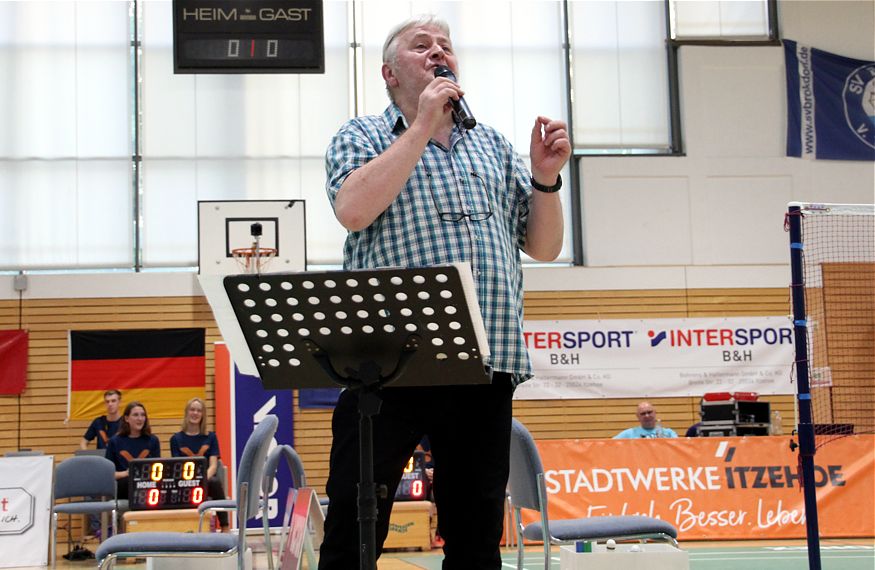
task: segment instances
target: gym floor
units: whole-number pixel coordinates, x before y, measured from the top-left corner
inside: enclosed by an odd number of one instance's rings
[[[784,541],[742,541],[692,542],[682,543],[681,547],[690,553],[690,570],[808,570],[806,545],[804,540]],[[875,538],[858,539],[822,539],[821,544],[822,570],[873,570],[875,566]],[[379,560],[379,570],[440,570],[442,558],[440,549],[427,552],[413,551],[387,552]],[[68,551],[65,544],[59,544],[57,570],[81,570],[94,567],[94,559],[70,562],[60,556]],[[524,570],[544,570],[541,546],[536,545],[527,547]],[[261,537],[252,536],[248,541],[254,552],[254,566],[256,570],[264,570],[268,566]],[[503,568],[510,570],[516,568],[516,549],[504,548],[503,553]],[[140,560],[135,563],[119,564],[127,569],[136,570],[147,566]],[[552,568],[559,568],[559,549],[554,546]],[[97,546],[96,542],[88,542],[84,546],[93,552]]]

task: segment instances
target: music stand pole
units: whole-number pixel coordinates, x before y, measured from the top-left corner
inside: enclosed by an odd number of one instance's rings
[[[358,510],[360,541],[360,570],[376,569],[376,523],[378,514],[377,503],[378,497],[385,498],[388,491],[383,485],[379,491],[374,480],[373,449],[373,416],[378,414],[382,402],[377,393],[363,387],[359,399],[360,420],[359,433],[360,480],[358,490]]]
[[[401,348],[397,366],[393,374],[388,377],[382,377],[380,366],[372,360],[361,362],[357,369],[347,368],[348,379],[340,376],[332,366],[329,358],[318,350],[309,339],[304,341],[306,346],[316,354],[316,359],[328,376],[334,381],[352,390],[359,390],[359,459],[360,463],[357,505],[360,537],[359,562],[359,570],[376,570],[376,523],[378,515],[377,500],[388,496],[388,490],[385,485],[377,486],[374,480],[373,449],[373,417],[379,413],[382,402],[379,392],[383,385],[391,382],[403,375],[414,352],[419,346],[419,335],[410,335],[407,341]]]

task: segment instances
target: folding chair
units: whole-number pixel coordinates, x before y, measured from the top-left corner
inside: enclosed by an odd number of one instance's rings
[[[611,539],[618,541],[651,541],[667,542],[677,547],[677,530],[669,523],[660,519],[643,516],[607,516],[549,521],[547,495],[541,458],[531,434],[515,417],[512,424],[510,455],[510,473],[508,486],[513,510],[517,537],[517,569],[523,570],[524,539],[543,541],[545,570],[551,567],[551,544],[568,544],[582,540],[595,541]],[[541,520],[524,526],[521,517],[522,508],[537,511]]]
[[[64,460],[56,466],[54,476],[52,518],[50,542],[51,567],[55,568],[56,554],[56,539],[59,513],[70,515],[76,514],[95,515],[110,512],[112,528],[117,529],[117,506],[116,497],[117,487],[115,477],[115,466],[108,458],[93,456],[75,456]],[[55,501],[79,497],[81,500],[59,503]],[[70,532],[68,524],[68,544],[70,541]]]

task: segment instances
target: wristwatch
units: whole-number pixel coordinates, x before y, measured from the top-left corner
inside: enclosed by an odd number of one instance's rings
[[[562,180],[561,175],[557,175],[557,180],[555,184],[551,186],[546,186],[537,182],[532,176],[531,181],[533,188],[541,192],[548,193],[552,193],[556,192],[561,189],[562,185]]]

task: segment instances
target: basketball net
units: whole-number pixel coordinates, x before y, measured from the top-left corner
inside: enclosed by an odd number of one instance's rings
[[[266,270],[271,260],[276,256],[277,252],[275,248],[260,247],[258,239],[249,247],[231,249],[231,252],[241,272],[247,274],[260,274]]]

